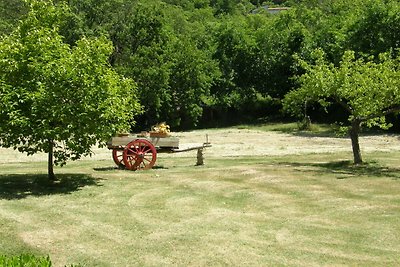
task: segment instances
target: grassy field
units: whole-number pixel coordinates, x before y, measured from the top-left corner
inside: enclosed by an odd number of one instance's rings
[[[400,152],[385,152],[365,153],[366,166],[354,167],[347,159],[351,159],[351,154],[341,152],[337,153],[273,156],[219,157],[206,157],[206,166],[195,167],[193,157],[170,158],[166,153],[159,156],[157,168],[143,172],[132,172],[116,169],[110,160],[92,160],[74,162],[56,171],[60,180],[54,184],[47,182],[45,162],[0,163],[0,254],[12,255],[29,252],[39,255],[50,255],[55,267],[78,263],[87,266],[400,266],[400,260],[400,158]]]

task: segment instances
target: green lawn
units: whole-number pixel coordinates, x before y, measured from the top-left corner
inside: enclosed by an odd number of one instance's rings
[[[206,166],[195,167],[193,158],[171,158],[164,154],[159,156],[157,169],[141,172],[132,172],[115,169],[111,161],[82,161],[70,163],[61,169],[55,169],[60,181],[54,185],[46,181],[46,163],[0,163],[0,254],[12,255],[29,252],[39,255],[50,255],[55,267],[79,263],[85,266],[345,266],[400,266],[400,255],[400,153],[384,153],[364,154],[369,164],[359,167],[353,167],[350,162],[340,159],[351,158],[351,154],[312,154],[303,156],[206,158]]]

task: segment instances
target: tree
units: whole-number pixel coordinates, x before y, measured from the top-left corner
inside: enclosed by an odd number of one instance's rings
[[[259,75],[261,68],[258,63],[257,56],[258,47],[254,37],[255,30],[250,23],[251,18],[248,18],[238,15],[232,16],[225,16],[215,28],[214,33],[216,41],[216,49],[213,56],[218,62],[221,75],[214,85],[211,89],[212,95],[212,101],[215,107],[226,109],[231,107],[240,108],[241,105],[254,99],[255,95],[254,85],[260,77]]]
[[[21,0],[2,0],[0,3],[0,34],[6,34],[10,33],[15,26],[16,26],[17,22],[22,16],[26,14],[26,8],[23,1]]]
[[[373,0],[363,1],[358,13],[360,13],[349,27],[348,32],[348,42],[347,46],[359,54],[364,54],[376,56],[391,49],[394,52],[400,48],[400,6],[398,0],[389,0],[385,1]]]
[[[132,117],[138,113],[140,107],[135,97],[136,93],[134,83],[120,76],[109,66],[108,59],[112,52],[112,44],[104,38],[80,39],[73,48],[65,43],[58,33],[58,18],[69,9],[65,6],[56,7],[51,2],[31,0],[30,11],[27,17],[11,35],[0,40],[0,146],[14,148],[29,155],[45,151],[49,156],[48,173],[50,179],[55,179],[52,163],[64,165],[68,159],[75,160],[91,154],[91,146],[98,144],[103,145],[116,132],[129,129]]]
[[[300,88],[287,94],[284,99],[284,108],[293,114],[301,114],[301,109],[305,101],[310,102],[318,102],[325,107],[335,102],[341,105],[348,113],[348,118],[350,125],[348,128],[350,137],[352,142],[352,147],[355,165],[363,163],[358,139],[360,131],[362,125],[370,126],[377,126],[383,128],[389,127],[385,120],[386,115],[400,111],[400,57],[395,58],[391,58],[386,54],[381,54],[378,62],[374,62],[372,57],[368,60],[356,59],[353,51],[346,51],[339,66],[335,66],[331,63],[328,63],[324,57],[322,50],[316,50],[315,55],[316,57],[315,64],[310,64],[300,60],[301,64],[307,72],[299,77],[300,84]]]
[[[303,47],[306,31],[297,17],[297,13],[292,10],[275,15],[265,14],[250,14],[245,17],[240,15],[224,17],[214,31],[217,47],[214,57],[218,62],[222,74],[211,90],[212,94],[210,106],[218,112],[229,110],[238,110],[240,114],[247,114],[265,112],[278,114],[280,107],[280,99],[294,86],[291,78],[294,74],[292,53],[299,52]],[[213,117],[213,111],[209,114]]]
[[[196,124],[203,111],[202,107],[203,99],[209,95],[209,90],[215,78],[219,74],[215,63],[210,58],[208,54],[204,51],[197,49],[192,42],[184,40],[175,39],[171,46],[171,51],[169,61],[171,63],[170,72],[170,82],[168,113],[167,118],[172,122],[183,127],[192,127]]]
[[[211,10],[205,9],[194,11],[185,11],[181,7],[169,5],[159,2],[144,2],[131,7],[121,16],[121,20],[114,25],[112,39],[118,48],[118,53],[114,54],[114,64],[118,71],[128,77],[132,77],[138,84],[140,101],[144,107],[144,115],[139,119],[141,127],[150,126],[161,121],[167,121],[171,127],[190,127],[196,124],[202,113],[203,97],[209,95],[209,90],[213,81],[219,74],[216,62],[212,58],[212,44],[202,19],[213,18]]]
[[[298,16],[296,10],[289,10],[273,16],[268,20],[256,31],[257,53],[252,73],[253,77],[250,78],[248,84],[252,83],[258,92],[281,99],[293,86],[293,82],[291,78],[295,73],[293,67],[294,63],[292,55],[303,50],[306,42],[306,37],[308,33]]]

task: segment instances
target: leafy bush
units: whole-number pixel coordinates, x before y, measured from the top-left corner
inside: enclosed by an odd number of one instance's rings
[[[8,256],[0,255],[0,266],[5,267],[49,267],[52,265],[49,257],[40,257],[29,254],[21,254],[23,255],[15,256]]]

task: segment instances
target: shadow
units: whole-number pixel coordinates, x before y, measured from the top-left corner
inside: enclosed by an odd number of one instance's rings
[[[304,137],[308,138],[315,137],[327,137],[332,138],[345,139],[349,138],[348,136],[338,135],[337,133],[330,131],[323,131],[315,132],[303,130],[299,130],[291,131],[287,130],[289,131],[278,131],[280,132],[288,134],[299,137]]]
[[[313,171],[324,174],[330,173],[333,174],[341,176],[336,179],[344,179],[353,177],[358,176],[371,176],[391,178],[396,179],[400,179],[400,168],[392,168],[380,165],[375,162],[371,162],[358,165],[354,165],[352,161],[347,160],[345,161],[338,161],[323,163],[289,163],[287,162],[282,164],[288,165],[296,167],[310,167],[317,168],[317,170],[314,169],[309,171]]]
[[[105,172],[110,171],[121,170],[130,171],[126,169],[122,166],[123,167],[105,167],[97,168],[93,168],[94,171]],[[150,169],[168,169],[168,168],[162,165],[157,165],[155,166],[154,166]]]
[[[299,123],[277,123],[255,124],[249,124],[245,125],[237,126],[238,129],[255,129],[273,132],[277,132],[301,137],[320,137],[341,138],[347,138],[345,134],[340,134],[339,127],[331,125],[319,124],[312,124],[310,129],[302,129]]]
[[[286,132],[282,131],[282,132],[296,136],[301,137],[313,138],[314,137],[321,137],[334,138],[343,139],[347,139],[350,137],[347,135],[341,135],[336,132],[328,130],[324,131],[315,132],[303,130],[296,130],[298,131],[294,131],[290,132],[288,131]]]
[[[58,194],[68,194],[72,192],[77,191],[86,186],[101,186],[99,183],[99,179],[95,179],[85,174],[57,174],[57,181],[49,181],[47,174],[12,174],[10,175],[0,175],[0,199],[5,199],[9,200],[18,199],[22,199],[31,196],[42,196]]]
[[[156,165],[151,168],[153,169],[169,169],[169,168],[162,165]]]
[[[105,167],[97,168],[93,168],[94,171],[104,172],[109,171],[120,170],[124,170],[124,168],[122,167],[115,166],[113,167]]]
[[[316,131],[308,130],[288,129],[276,130],[278,131],[300,137],[326,137],[342,139],[349,139],[350,137],[347,132],[344,133],[339,131],[338,128],[331,128],[333,129],[320,130]],[[363,137],[384,136],[382,135],[393,137],[398,137],[400,140],[400,135],[392,133],[379,129],[371,129],[364,127],[359,134],[359,137]]]

